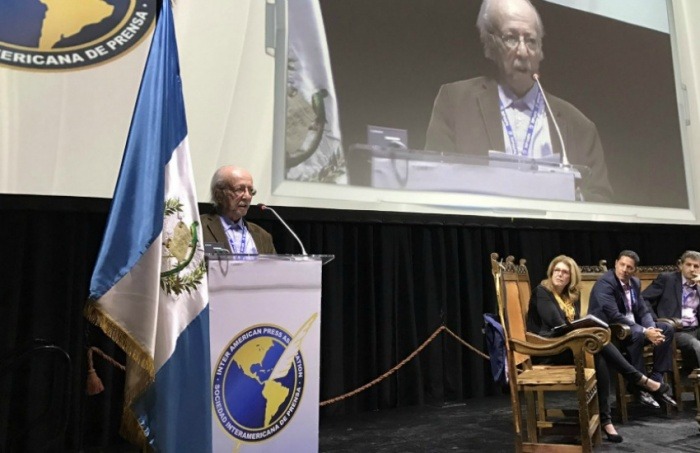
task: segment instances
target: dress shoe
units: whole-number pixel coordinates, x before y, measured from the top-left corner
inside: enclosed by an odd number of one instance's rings
[[[669,395],[670,387],[667,383],[661,383],[660,388],[656,391],[652,393],[653,397],[659,402],[665,403],[670,405],[674,407],[678,407],[676,401]]]
[[[620,443],[623,441],[623,437],[619,434],[614,434],[608,433],[603,426],[602,431],[605,435],[607,441],[614,443]]]
[[[640,391],[639,394],[639,400],[642,404],[655,408],[655,409],[659,409],[660,407],[659,403],[651,396],[651,394],[646,391]]]

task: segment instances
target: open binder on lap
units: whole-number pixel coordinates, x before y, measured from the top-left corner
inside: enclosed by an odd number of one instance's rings
[[[572,331],[583,328],[598,327],[609,328],[608,324],[595,316],[589,314],[570,323],[568,323],[554,327],[551,332],[551,337],[557,337],[562,336]]]

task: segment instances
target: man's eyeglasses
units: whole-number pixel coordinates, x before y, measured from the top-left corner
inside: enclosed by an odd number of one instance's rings
[[[510,34],[503,35],[493,35],[500,39],[504,46],[510,50],[514,50],[520,45],[521,41],[529,51],[533,52],[538,51],[541,45],[540,41],[536,38],[530,36],[526,36]]]
[[[240,185],[241,186],[236,186],[232,188],[228,189],[232,192],[237,196],[241,196],[245,194],[246,190],[251,196],[255,196],[257,192],[257,191],[254,187],[250,186]]]

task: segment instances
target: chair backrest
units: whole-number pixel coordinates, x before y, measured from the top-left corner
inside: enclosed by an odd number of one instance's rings
[[[592,288],[596,281],[607,271],[606,260],[600,260],[597,265],[588,265],[580,266],[581,274],[580,293],[580,316],[582,317],[588,314],[589,301]]]
[[[519,264],[515,264],[515,258],[511,255],[506,258],[504,264],[503,262],[505,274],[514,274],[514,277],[509,277],[515,280],[517,285],[523,319],[526,321],[529,304],[532,292],[530,279],[528,270],[526,266],[526,259],[522,258],[519,260]]]
[[[660,273],[665,272],[674,272],[679,270],[678,265],[654,265],[650,266],[638,266],[636,270],[635,276],[640,279],[641,287],[642,291],[648,287],[656,278]]]
[[[524,278],[528,275],[522,273],[523,268],[517,269],[519,265],[515,265],[511,256],[504,262],[500,262],[498,254],[492,252],[491,257],[492,274],[494,278],[500,318],[506,334],[506,344],[510,338],[526,341],[526,327],[527,303],[523,306],[524,297],[529,301],[529,292],[524,295],[520,288],[525,288]],[[529,356],[515,352],[513,359],[516,366],[527,362],[529,367]],[[529,279],[526,287],[529,291]]]

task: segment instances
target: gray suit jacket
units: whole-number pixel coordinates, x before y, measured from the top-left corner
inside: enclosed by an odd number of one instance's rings
[[[473,79],[446,84],[442,86],[435,100],[431,119],[427,131],[425,148],[429,150],[487,156],[489,150],[503,151],[505,147],[499,104],[497,82],[491,78],[480,77]],[[561,130],[570,163],[576,165],[584,165],[590,168],[590,174],[584,177],[580,187],[586,201],[611,201],[612,189],[609,182],[602,146],[595,124],[571,104],[547,93],[547,98]],[[555,134],[555,127],[548,115],[550,130],[552,134],[552,148],[555,153],[561,153],[561,145]]]
[[[225,244],[227,248],[231,251],[230,245],[221,223],[220,216],[215,214],[205,214],[200,216],[200,220],[202,225],[204,237],[204,242],[215,242]],[[276,252],[271,235],[258,225],[244,220],[245,224],[253,239],[259,254],[275,254]]]

